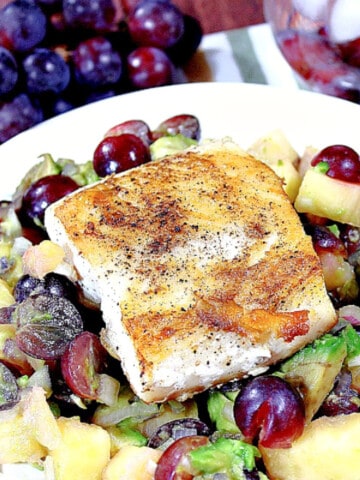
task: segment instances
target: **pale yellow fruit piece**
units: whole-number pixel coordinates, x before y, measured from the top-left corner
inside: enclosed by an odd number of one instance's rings
[[[277,164],[279,160],[284,161],[288,161],[295,164],[299,161],[299,156],[282,130],[278,129],[275,129],[258,139],[249,147],[248,152],[257,158],[262,160],[269,165]]]
[[[299,192],[294,205],[296,210],[300,213],[308,213],[335,221],[360,227],[360,184],[346,182],[329,177],[313,168],[309,168],[305,174],[300,187]]]
[[[40,243],[29,247],[23,255],[23,269],[25,273],[37,278],[42,278],[47,274],[53,271],[61,264],[65,257],[64,250],[58,245],[48,240],[45,240]]]
[[[2,279],[0,279],[0,308],[9,306],[15,303],[14,297],[13,297],[11,288],[10,287],[7,282]]]
[[[0,464],[7,463],[32,463],[37,462],[47,454],[48,448],[52,448],[57,445],[60,440],[60,433],[53,415],[46,401],[45,394],[42,388],[35,387],[23,393],[20,401],[13,408],[0,411]]]
[[[321,417],[315,420],[305,427],[303,435],[293,443],[292,447],[288,449],[271,449],[260,447],[268,475],[271,480],[359,480],[360,476],[360,413],[332,417]]]
[[[301,182],[301,177],[299,173],[295,167],[291,162],[279,160],[278,162],[273,164],[269,165],[272,170],[283,180],[283,188],[293,204],[298,194]]]
[[[287,138],[281,130],[277,129],[258,139],[248,150],[250,154],[267,164],[284,182],[284,189],[292,202],[294,201],[298,193],[301,181],[301,177],[297,169],[297,165],[299,158],[298,154],[292,146]]]
[[[114,456],[104,470],[101,480],[153,480],[157,462],[161,456],[161,451],[144,446],[140,447],[129,445],[121,448]]]
[[[58,480],[101,480],[103,470],[110,460],[110,438],[107,432],[103,428],[93,424],[89,424],[82,422],[76,417],[67,418],[63,417],[58,417],[57,422],[61,435],[61,441],[57,447],[49,452],[51,460],[46,462],[45,469],[52,468],[54,472],[48,473],[48,477]]]

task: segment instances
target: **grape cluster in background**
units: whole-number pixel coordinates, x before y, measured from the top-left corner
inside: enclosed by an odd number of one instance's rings
[[[201,41],[203,33],[200,22],[196,18],[185,14],[169,0],[118,0],[117,5],[111,0],[13,0],[0,10],[0,144],[19,133],[44,120],[94,101],[131,91],[175,83],[180,69],[195,53]]]

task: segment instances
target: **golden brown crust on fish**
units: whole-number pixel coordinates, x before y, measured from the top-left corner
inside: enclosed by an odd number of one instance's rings
[[[107,327],[102,338],[108,349],[121,360],[125,372],[136,394],[146,401],[163,401],[170,398],[186,398],[211,386],[254,372],[288,356],[333,326],[336,320],[335,313],[325,289],[320,262],[313,249],[311,239],[305,235],[299,218],[283,190],[280,179],[264,164],[248,155],[230,141],[224,141],[198,147],[105,179],[97,184],[78,191],[49,208],[45,219],[50,238],[64,246],[74,265],[86,296],[101,305]]]

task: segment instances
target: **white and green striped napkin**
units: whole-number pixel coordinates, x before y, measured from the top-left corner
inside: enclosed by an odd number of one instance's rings
[[[265,84],[297,89],[304,87],[288,65],[277,47],[268,24],[261,24],[250,27],[205,35],[198,50],[203,57],[206,67],[197,70],[198,58],[195,58],[191,69],[185,73],[189,81],[239,82]]]

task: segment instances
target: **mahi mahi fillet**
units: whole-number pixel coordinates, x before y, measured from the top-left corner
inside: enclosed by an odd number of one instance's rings
[[[282,188],[281,180],[265,165],[247,154],[231,141],[224,140],[203,145],[133,169],[124,173],[110,176],[96,184],[83,188],[49,207],[46,213],[46,227],[51,239],[63,247],[85,297],[101,307],[106,327],[102,333],[102,341],[111,354],[120,360],[124,371],[135,393],[146,402],[160,402],[170,399],[183,400],[212,386],[266,370],[268,366],[290,355],[332,327],[336,321],[336,315],[326,291],[319,260],[313,249],[311,239],[305,234],[298,216]]]

